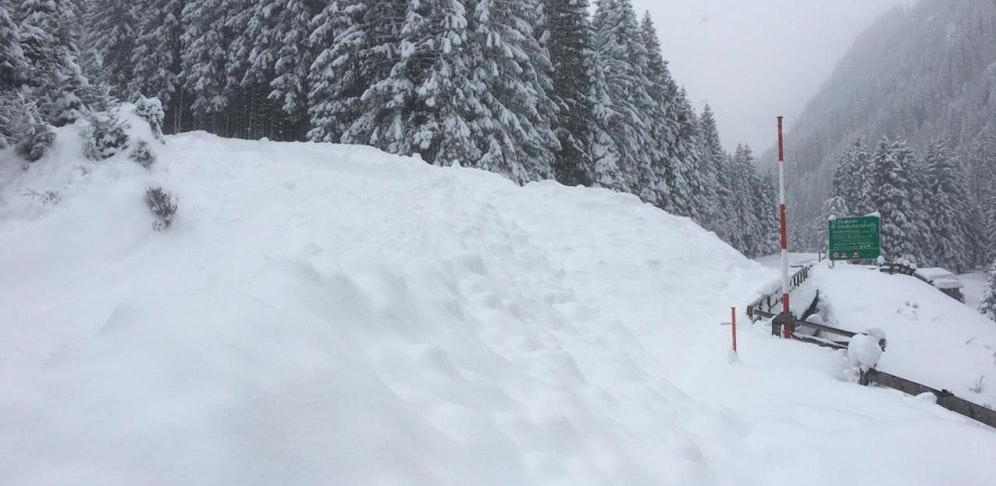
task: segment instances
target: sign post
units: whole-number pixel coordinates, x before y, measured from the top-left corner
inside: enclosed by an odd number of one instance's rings
[[[830,260],[859,260],[874,259],[880,256],[881,252],[880,220],[878,216],[865,216],[861,217],[837,218],[829,221],[829,233],[828,256]]]

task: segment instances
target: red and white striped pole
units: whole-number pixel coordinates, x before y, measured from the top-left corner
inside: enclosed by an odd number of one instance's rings
[[[731,307],[731,315],[732,337],[732,349],[734,353],[737,353],[737,342],[736,319],[736,307]]]
[[[786,208],[784,182],[784,165],[783,134],[782,130],[783,122],[783,116],[777,116],[778,136],[779,200],[781,259],[782,291],[783,313],[790,314],[789,293],[788,257],[787,246],[786,213]],[[791,338],[791,325],[787,323],[783,325],[783,332],[784,338]]]

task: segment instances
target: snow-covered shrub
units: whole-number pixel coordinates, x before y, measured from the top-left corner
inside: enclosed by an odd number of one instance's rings
[[[113,113],[104,112],[92,114],[88,117],[89,121],[88,127],[84,135],[84,154],[88,159],[97,161],[107,159],[125,150],[129,142],[129,137],[128,133],[129,125]]]
[[[157,97],[147,98],[141,95],[136,103],[136,108],[135,113],[148,122],[154,135],[160,142],[164,141],[162,133],[162,125],[165,115],[161,102]]]
[[[50,190],[42,192],[38,192],[30,189],[24,196],[32,197],[40,202],[43,206],[53,206],[61,202],[62,198],[61,194],[58,191]]]
[[[166,190],[159,186],[153,186],[146,189],[145,200],[146,204],[156,219],[153,225],[154,230],[159,231],[163,230],[169,227],[177,210],[177,202],[175,197]]]
[[[982,393],[986,387],[986,375],[980,375],[980,377],[969,387],[969,391],[978,394]]]
[[[37,123],[30,126],[16,147],[17,154],[27,162],[34,162],[42,158],[53,145],[56,138],[56,134],[54,130],[50,125],[42,123]]]
[[[156,162],[156,157],[154,152],[152,151],[151,146],[147,141],[140,139],[130,153],[129,158],[138,163],[147,169],[151,168]]]

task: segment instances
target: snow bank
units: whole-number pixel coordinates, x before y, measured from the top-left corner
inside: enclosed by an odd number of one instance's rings
[[[839,379],[839,356],[767,336],[765,329],[742,327],[741,363],[727,363],[729,307],[750,301],[776,274],[745,258],[686,219],[670,216],[626,195],[546,183],[516,186],[492,174],[462,168],[437,168],[363,147],[223,140],[200,132],[169,138],[151,172],[121,156],[97,164],[82,161],[73,131],[66,129],[53,153],[23,173],[7,151],[0,154],[3,185],[0,189],[0,307],[7,313],[0,326],[0,482],[14,484],[369,484],[837,484],[867,477],[854,460],[874,445],[890,452],[875,460],[894,465],[913,459],[931,470],[920,482],[943,476],[968,483],[996,475],[996,467],[973,454],[996,447],[996,437],[923,402],[873,393]],[[155,233],[141,194],[152,182],[166,186],[179,197],[179,210],[169,230]],[[63,198],[55,205],[18,195],[26,188],[58,189]],[[922,446],[948,440],[974,446],[956,458]],[[896,470],[879,477],[905,478]]]

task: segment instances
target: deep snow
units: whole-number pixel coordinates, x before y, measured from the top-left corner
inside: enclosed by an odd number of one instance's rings
[[[996,476],[996,432],[918,398],[853,384],[845,354],[771,338],[764,323],[751,327],[740,314],[740,357],[729,356],[729,306],[742,307],[776,279],[776,272],[744,257],[685,218],[671,216],[625,195],[546,182],[519,187],[495,175],[464,168],[439,168],[362,147],[224,140],[200,132],[177,136],[156,147],[160,163],[149,172],[122,156],[98,164],[80,159],[74,128],[62,129],[55,153],[23,171],[8,151],[0,157],[0,370],[0,484],[648,484],[984,484]],[[882,275],[857,288],[871,272],[819,270],[811,281],[827,283],[833,318],[843,322],[870,311],[861,303],[881,291],[890,300],[875,317],[891,338],[881,366],[902,368],[964,388],[966,379],[993,369],[981,357],[995,334],[922,290]],[[149,184],[161,184],[178,195],[180,208],[172,228],[156,233],[141,197]],[[933,338],[965,355],[929,354]],[[21,194],[59,190],[58,205]],[[905,291],[920,307],[894,309]],[[916,328],[900,329],[913,312]],[[935,377],[926,362],[944,364]],[[951,327],[947,316],[971,322]]]

